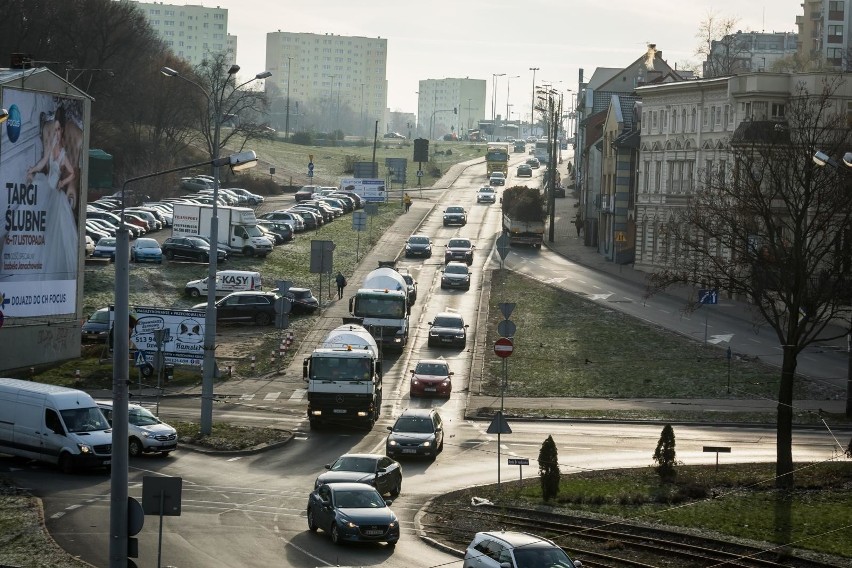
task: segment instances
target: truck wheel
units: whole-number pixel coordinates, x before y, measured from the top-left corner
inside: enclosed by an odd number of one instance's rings
[[[243,256],[250,257],[254,256],[255,252],[253,248],[247,246],[242,249]]]

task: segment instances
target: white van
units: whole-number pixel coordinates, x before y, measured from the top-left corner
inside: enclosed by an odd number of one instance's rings
[[[129,438],[128,449],[130,457],[136,457],[144,453],[161,453],[164,457],[177,448],[177,433],[175,429],[162,421],[147,409],[139,405],[128,403],[128,410],[129,421],[128,432]],[[112,400],[97,400],[97,404],[110,424],[112,424],[113,404]]]
[[[112,429],[90,395],[82,391],[64,387],[8,378],[0,378],[0,452],[11,455],[57,464],[63,472],[68,473],[77,468],[111,467]]]
[[[217,272],[216,281],[216,296],[223,296],[236,291],[253,291],[262,290],[262,282],[260,272],[229,270]],[[185,286],[185,293],[191,297],[196,298],[202,296],[206,296],[208,291],[208,277],[200,280],[190,281]]]

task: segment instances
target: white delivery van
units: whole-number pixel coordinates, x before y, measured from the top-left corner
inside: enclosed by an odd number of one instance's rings
[[[238,291],[249,291],[262,290],[262,282],[260,273],[258,272],[231,270],[226,270],[217,272],[216,281],[216,296],[223,296]],[[208,289],[208,278],[191,281],[185,285],[185,293],[194,298],[207,295]]]
[[[0,452],[11,455],[57,464],[62,471],[68,473],[77,468],[107,467],[111,466],[112,432],[111,427],[90,395],[82,391],[64,387],[8,378],[0,378]]]
[[[147,409],[139,405],[130,403],[128,407],[129,424],[128,428],[129,438],[128,448],[130,456],[135,457],[145,453],[157,452],[165,456],[177,448],[177,433],[175,429],[162,421]],[[95,401],[111,425],[112,424],[113,404],[111,400],[99,400]]]

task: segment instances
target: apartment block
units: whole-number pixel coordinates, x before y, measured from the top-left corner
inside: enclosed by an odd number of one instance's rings
[[[799,56],[804,60],[824,62],[835,68],[847,71],[852,67],[850,60],[850,27],[852,25],[852,0],[802,0],[803,14],[796,18],[799,34]]]
[[[418,136],[431,139],[439,138],[449,134],[455,134],[463,138],[470,129],[479,129],[479,123],[485,119],[486,101],[486,79],[446,78],[444,79],[428,79],[419,81],[418,98],[418,123],[417,132]]]

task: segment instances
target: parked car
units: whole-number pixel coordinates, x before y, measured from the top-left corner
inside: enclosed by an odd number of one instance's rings
[[[477,192],[477,203],[496,203],[496,192],[493,187],[487,186],[482,186]]]
[[[475,247],[470,239],[466,238],[451,238],[445,248],[444,262],[447,263],[453,261],[465,262],[467,265],[471,265],[473,261],[473,254]]]
[[[466,224],[466,210],[460,206],[448,206],[443,213],[443,226],[447,226],[455,224],[465,226]]]
[[[501,172],[493,172],[489,178],[489,185],[494,186],[505,186],[506,176]]]
[[[95,247],[95,243],[93,238],[88,235],[85,235],[85,256],[87,257],[92,256]]]
[[[255,206],[263,203],[265,200],[264,196],[250,192],[248,190],[241,188],[227,188],[229,191],[234,192],[245,197],[247,204],[251,206]]]
[[[276,246],[284,243],[284,240],[282,236],[278,234],[273,232],[268,226],[258,223],[257,227],[261,234],[268,239],[273,246]]]
[[[533,173],[532,168],[526,164],[522,164],[517,167],[516,174],[519,177],[532,177]]]
[[[309,495],[306,514],[309,531],[316,532],[319,528],[328,533],[333,543],[339,545],[346,541],[359,542],[385,542],[393,547],[400,539],[400,522],[389,506],[393,501],[385,501],[374,487],[361,483],[334,483],[321,485]]]
[[[204,189],[212,189],[214,182],[206,177],[197,176],[193,177],[182,177],[180,183],[180,188],[189,191],[198,191]]]
[[[149,238],[138,239],[131,245],[130,254],[130,258],[132,262],[153,262],[162,264],[163,254],[159,244],[155,239]]]
[[[102,237],[97,243],[92,256],[95,258],[108,258],[109,260],[114,262],[115,258],[116,244],[116,237]]]
[[[319,213],[312,210],[299,208],[300,207],[295,207],[288,210],[288,212],[294,213],[302,218],[305,229],[310,230],[316,229],[324,223],[322,217]]]
[[[318,188],[320,186],[312,185],[303,186],[295,193],[294,198],[297,203],[299,202],[306,201],[312,198],[314,193]]]
[[[417,362],[415,368],[410,370],[411,375],[410,384],[410,397],[421,396],[442,396],[450,399],[452,389],[452,382],[451,378],[454,373],[449,368],[449,364],[444,359],[425,359]]]
[[[421,256],[429,259],[432,255],[432,241],[428,236],[417,234],[415,235],[411,235],[407,240],[405,246],[405,256],[406,258],[410,257]]]
[[[454,288],[458,288],[466,290],[470,290],[470,285],[471,277],[468,265],[462,262],[449,262],[444,268],[441,279],[441,289]]]
[[[178,439],[176,429],[163,422],[147,409],[137,404],[128,404],[128,414],[129,418],[128,433],[129,437],[128,446],[129,456],[134,457],[139,456],[145,453],[158,453],[165,456],[176,449]],[[113,421],[113,401],[96,400],[96,403],[111,426]]]
[[[305,229],[305,223],[302,217],[295,212],[287,211],[273,211],[262,215],[258,218],[276,222],[288,224],[295,233],[303,232]]]
[[[291,225],[283,221],[258,220],[258,226],[267,228],[272,233],[277,236],[280,240],[279,244],[286,242],[292,241],[294,237],[294,233]]]
[[[402,477],[402,469],[400,464],[391,458],[380,454],[368,454],[350,453],[341,456],[331,464],[326,464],[324,469],[329,470],[316,477],[315,488],[327,483],[353,482],[371,484],[382,495],[388,494],[392,497],[396,497],[401,493]]]
[[[233,250],[229,245],[219,242],[217,245],[217,252],[224,252],[224,258],[227,259],[232,256]],[[210,246],[210,240],[209,236],[197,234],[191,236],[202,239],[204,241]],[[221,258],[221,255],[216,255],[220,258]]]
[[[400,415],[393,426],[387,426],[390,433],[386,440],[386,453],[389,457],[404,456],[423,456],[434,460],[443,449],[444,443],[443,421],[435,408],[414,409],[408,408]]]
[[[291,287],[284,296],[290,298],[291,302],[291,314],[296,315],[314,313],[319,307],[319,301],[312,293],[311,288]],[[272,293],[279,293],[279,289],[273,289]]]
[[[247,291],[233,292],[216,302],[217,322],[230,323],[252,323],[262,326],[266,326],[273,322],[276,314],[275,309],[275,302],[279,296],[273,292]],[[206,302],[194,305],[192,309],[205,310]]]
[[[477,532],[465,551],[463,564],[463,568],[537,567],[582,568],[582,563],[569,557],[560,546],[548,539],[528,533],[509,531],[491,531],[489,532]]]
[[[163,255],[169,260],[180,259],[185,259],[194,260],[200,262],[209,262],[210,258],[210,247],[207,241],[196,236],[190,236],[188,237],[170,237],[165,240],[161,247]],[[226,256],[225,251],[219,248],[217,252],[217,259],[221,262],[225,260]]]
[[[94,342],[104,341],[108,337],[110,329],[110,315],[109,308],[102,308],[93,312],[82,326],[81,331],[81,338],[83,342],[93,341]]]
[[[395,132],[389,132],[382,136],[386,139],[404,139],[407,138],[403,135],[399,133]]]
[[[430,328],[427,346],[459,346],[463,348],[466,346],[466,332],[469,325],[465,323],[463,318],[458,312],[439,312],[429,324]]]

